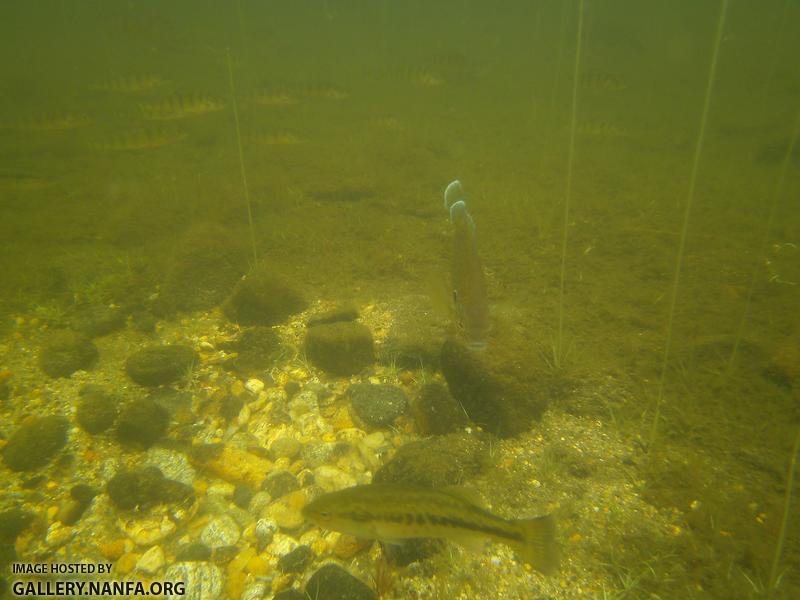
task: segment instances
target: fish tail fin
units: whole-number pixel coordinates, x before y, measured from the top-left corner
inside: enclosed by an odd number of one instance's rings
[[[545,515],[535,518],[516,521],[522,535],[523,540],[512,545],[515,551],[523,560],[545,575],[553,575],[559,568],[559,550],[556,538],[556,527],[555,520],[552,515]]]

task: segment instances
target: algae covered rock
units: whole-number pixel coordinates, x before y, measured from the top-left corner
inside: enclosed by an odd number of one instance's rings
[[[45,343],[40,350],[39,360],[40,366],[45,373],[51,377],[68,377],[77,370],[87,370],[91,368],[98,358],[99,354],[97,349],[88,336],[71,330],[63,330],[54,333]]]
[[[320,600],[339,600],[345,598],[349,600],[376,600],[377,596],[376,592],[360,580],[349,573],[339,565],[331,563],[321,567],[311,576],[306,584],[305,592],[308,597]]]
[[[237,283],[232,295],[223,305],[224,314],[231,320],[242,325],[252,325],[271,326],[283,322],[290,316],[304,310],[307,306],[307,302],[299,291],[287,280],[273,271],[267,265],[261,265]]]
[[[398,449],[394,457],[377,471],[373,479],[374,483],[401,483],[433,488],[450,485],[459,485],[465,480],[478,474],[488,462],[488,444],[485,437],[463,433],[458,433],[430,438],[405,444]]]
[[[150,446],[161,438],[167,430],[169,423],[169,414],[164,408],[149,398],[142,398],[134,401],[125,408],[119,418],[116,431],[116,436],[119,441],[126,444],[131,444],[146,448]]]
[[[114,424],[118,413],[117,399],[104,391],[100,386],[88,385],[82,388],[79,393],[80,398],[76,412],[76,419],[81,428],[88,433],[97,434],[107,430]]]
[[[155,345],[146,347],[134,353],[126,361],[126,372],[133,381],[141,385],[151,387],[172,383],[187,373],[199,360],[198,355],[191,347],[179,344],[170,345]]]
[[[239,279],[246,272],[248,251],[246,244],[231,232],[218,224],[203,223],[192,227],[179,242],[177,249],[171,260],[161,291],[161,310],[168,314],[178,311],[206,310],[218,305],[229,295]]]
[[[194,498],[194,492],[191,486],[165,478],[159,469],[155,467],[146,467],[133,471],[122,471],[113,476],[106,484],[106,491],[113,503],[120,509],[129,510],[137,507],[146,508],[163,503],[180,503],[188,501]]]
[[[103,336],[118,330],[124,328],[126,315],[122,309],[118,307],[105,304],[85,304],[78,307],[70,320],[70,326],[75,330],[85,334],[90,337],[96,337]]]
[[[308,329],[305,340],[305,348],[308,359],[316,366],[332,374],[343,376],[355,374],[374,362],[374,346],[372,334],[365,325],[355,322],[335,322],[328,324],[318,325]]]
[[[19,428],[11,437],[3,450],[3,457],[6,464],[12,471],[28,471],[45,466],[58,451],[66,445],[69,422],[64,416],[48,416],[37,418]]]
[[[446,386],[439,383],[434,382],[423,385],[420,389],[413,406],[413,415],[418,428],[423,435],[441,435],[462,430],[469,423],[459,403],[450,394]]]
[[[395,419],[406,412],[408,405],[408,401],[402,387],[386,384],[357,383],[349,386],[347,393],[350,398],[352,408],[357,418],[367,426],[373,428],[385,427],[393,423]]]
[[[540,417],[547,404],[547,398],[530,378],[532,359],[521,353],[515,353],[511,346],[506,347],[498,346],[491,352],[475,352],[456,339],[448,339],[443,345],[441,359],[442,370],[452,396],[458,401],[472,421],[487,431],[504,438],[516,435],[528,430],[534,421]]]

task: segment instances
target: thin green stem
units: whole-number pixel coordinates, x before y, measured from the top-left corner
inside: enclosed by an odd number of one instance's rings
[[[556,351],[559,356],[556,360],[560,362],[561,354],[564,349],[564,299],[566,258],[568,238],[569,219],[572,189],[572,182],[577,124],[579,79],[580,79],[580,65],[583,29],[584,9],[584,0],[579,0],[578,9],[578,20],[573,79],[571,121],[567,168],[567,178],[565,194],[564,217],[564,223],[562,237],[558,313],[558,327],[556,339]]]
[[[226,55],[229,78],[229,84],[235,125],[240,169],[246,203],[248,222],[252,246],[253,266],[255,266],[258,262],[255,234],[249,189],[244,160],[240,123],[230,53],[230,49],[226,47]]]
[[[700,160],[704,144],[713,88],[725,23],[728,5],[728,0],[722,0],[706,90],[699,132],[695,148],[688,192],[685,204],[680,239],[676,259],[669,306],[666,337],[663,354],[656,401],[655,413],[649,437],[649,444],[652,448],[656,438],[663,400],[665,383],[671,349],[675,312],[681,272],[691,211],[694,200]]]

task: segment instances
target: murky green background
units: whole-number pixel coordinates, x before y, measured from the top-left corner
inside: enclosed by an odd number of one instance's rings
[[[435,295],[447,285],[450,244],[441,193],[451,179],[461,178],[480,239],[493,313],[521,329],[546,360],[557,344],[559,290],[578,11],[576,2],[364,1],[267,2],[3,2],[0,14],[0,329],[10,335],[18,317],[53,318],[78,302],[118,303],[143,300],[158,290],[177,240],[198,225],[215,224],[249,241],[226,52],[230,49],[258,254],[309,286],[320,296],[367,302],[412,292]],[[715,1],[649,2],[619,0],[585,3],[564,278],[563,368],[573,374],[610,372],[623,377],[642,392],[642,406],[597,415],[654,452],[648,502],[683,509],[697,499],[706,507],[693,532],[708,558],[707,588],[756,596],[768,577],[783,504],[788,463],[800,413],[800,148],[787,156],[800,105],[800,3],[730,1],[681,261],[677,260],[720,7]],[[156,104],[176,93],[224,102],[224,109],[158,123],[145,119],[140,105]],[[786,588],[798,590],[799,520],[794,517],[784,552]],[[257,93],[283,87],[301,91],[293,104],[258,105]],[[142,91],[114,91],[112,81],[158,76],[163,83]],[[664,358],[676,261],[681,267],[667,367]],[[657,446],[651,447],[651,425],[657,397],[662,397]],[[655,575],[648,589],[664,594],[661,581]]]

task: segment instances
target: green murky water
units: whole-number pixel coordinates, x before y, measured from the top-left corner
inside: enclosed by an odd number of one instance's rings
[[[477,566],[471,553],[428,557],[417,568],[391,564],[377,576],[378,548],[339,561],[386,597],[477,598],[492,590],[507,598],[744,598],[797,596],[800,585],[797,489],[787,496],[787,474],[800,418],[800,4],[790,0],[710,2],[343,2],[334,0],[288,3],[219,0],[199,2],[5,2],[0,9],[0,394],[4,444],[32,417],[61,414],[72,422],[67,442],[44,466],[26,472],[0,466],[0,511],[24,510],[31,520],[21,533],[4,533],[3,562],[114,562],[117,576],[163,580],[180,544],[197,538],[197,520],[227,511],[195,484],[198,513],[181,520],[173,536],[112,552],[91,533],[102,525],[106,539],[130,539],[102,491],[110,476],[153,451],[121,445],[111,433],[89,435],[74,422],[83,385],[101,385],[127,403],[149,394],[125,377],[125,358],[147,343],[182,343],[200,352],[201,364],[174,385],[186,404],[169,407],[170,428],[156,445],[189,457],[192,445],[220,441],[252,451],[286,422],[275,416],[287,382],[330,386],[337,403],[348,379],[327,374],[302,355],[306,318],[340,303],[354,306],[378,343],[377,361],[352,377],[403,385],[412,403],[424,382],[443,379],[437,360],[402,366],[385,346],[404,313],[428,310],[442,337],[422,336],[435,347],[456,330],[450,298],[451,228],[441,201],[444,187],[456,177],[463,183],[485,270],[493,328],[487,352],[513,365],[521,379],[537,380],[547,412],[521,435],[491,444],[491,465],[468,481],[506,518],[553,511],[559,523],[563,562],[559,575],[544,579],[524,571],[508,552]],[[217,355],[244,330],[216,310],[257,260],[301,290],[308,307],[300,317],[278,321],[279,349],[264,350],[255,367],[234,367]],[[227,596],[302,586],[315,565],[288,576],[270,562],[278,550],[256,548],[244,519],[232,556],[260,557],[264,569],[214,556]],[[77,329],[95,340],[100,359],[67,377],[51,378],[41,368],[40,349],[60,329]],[[411,414],[382,429],[391,451],[339,468],[360,482],[401,446],[426,434]],[[243,405],[261,401],[231,434],[215,403],[254,377],[276,393],[266,399],[246,390]],[[63,507],[77,481],[88,481],[99,493],[78,524],[64,525],[51,507]],[[153,571],[126,569],[155,545],[162,549],[165,563]],[[293,418],[287,434],[305,444],[319,441]],[[197,467],[205,486],[232,480]],[[345,429],[332,411],[321,413],[334,435]],[[299,541],[307,529],[284,527],[284,534]],[[294,475],[314,469],[300,459]],[[5,569],[6,586],[21,577]],[[331,554],[315,546],[317,562]]]

